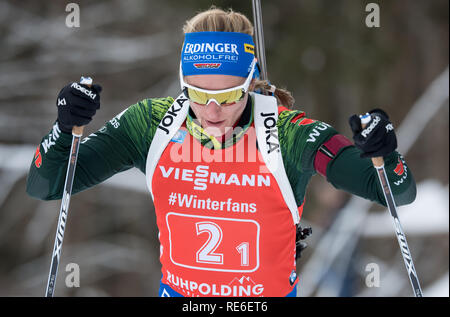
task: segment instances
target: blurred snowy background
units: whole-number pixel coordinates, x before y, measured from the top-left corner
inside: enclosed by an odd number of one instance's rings
[[[449,174],[448,39],[449,33],[448,0],[398,0],[394,1],[326,0],[262,0],[268,75],[274,84],[289,87],[297,101],[296,108],[305,110],[309,116],[330,123],[349,138],[348,116],[378,107],[386,109],[397,129],[400,152],[404,154],[418,184],[418,196],[413,204],[398,209],[425,296],[449,296]],[[0,0],[0,296],[44,296],[60,201],[36,201],[25,194],[26,176],[36,147],[56,118],[55,98],[61,87],[88,74],[104,87],[101,109],[85,131],[86,135],[94,131],[129,105],[147,97],[175,96],[179,90],[177,76],[179,53],[183,39],[181,28],[186,19],[213,4],[243,12],[252,19],[251,1],[171,0],[77,1],[81,11],[80,28],[69,28],[65,26],[67,1]],[[72,198],[56,290],[56,296],[156,296],[160,280],[159,247],[153,206],[142,175],[135,169],[115,176],[106,182]],[[300,296],[411,296],[412,292],[394,232],[392,220],[386,209],[338,191],[317,175],[310,184],[303,219],[304,225],[313,226],[313,235],[308,240],[309,245],[298,265]],[[66,263],[78,263],[81,273],[80,288],[67,288],[64,283]],[[378,3],[381,9],[381,28],[367,28],[365,6],[371,2]],[[371,262],[380,268],[380,287],[367,287],[366,280]]]

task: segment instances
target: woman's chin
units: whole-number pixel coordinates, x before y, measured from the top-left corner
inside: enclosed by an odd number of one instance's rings
[[[205,122],[204,123],[204,129],[208,134],[209,135],[216,137],[220,137],[225,134],[226,130],[226,127],[224,126],[225,122],[223,121],[215,123],[214,123],[207,121]]]
[[[210,136],[212,136],[216,138],[217,139],[222,137],[225,133],[216,128],[209,128],[205,129],[206,133]]]

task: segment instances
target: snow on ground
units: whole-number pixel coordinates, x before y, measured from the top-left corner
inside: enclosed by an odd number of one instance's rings
[[[448,297],[449,295],[449,272],[447,272],[443,277],[439,279],[431,285],[427,287],[424,291],[424,296],[429,297]]]

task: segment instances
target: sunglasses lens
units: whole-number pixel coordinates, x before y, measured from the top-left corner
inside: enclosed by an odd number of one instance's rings
[[[242,89],[238,89],[227,92],[220,93],[214,94],[202,92],[192,88],[185,88],[185,93],[188,98],[194,102],[198,104],[205,105],[212,99],[216,100],[216,101],[222,105],[225,104],[231,104],[239,101],[243,99],[245,93]]]

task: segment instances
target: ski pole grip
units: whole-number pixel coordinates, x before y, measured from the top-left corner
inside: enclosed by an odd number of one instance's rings
[[[72,135],[77,136],[82,136],[84,128],[84,126],[73,126],[72,131]],[[91,88],[93,81],[91,77],[87,77],[81,76],[80,80],[80,84],[84,84]]]
[[[72,131],[72,135],[79,136],[81,136],[83,134],[84,126],[73,126]]]
[[[383,167],[384,165],[384,161],[383,157],[375,157],[371,158],[373,165],[377,168]]]
[[[374,166],[374,167],[379,168],[384,166],[384,161],[383,157],[372,157],[371,159]],[[364,114],[366,115],[362,115],[360,116],[361,120],[361,125],[363,129],[364,129],[371,120],[371,117],[369,113]]]

